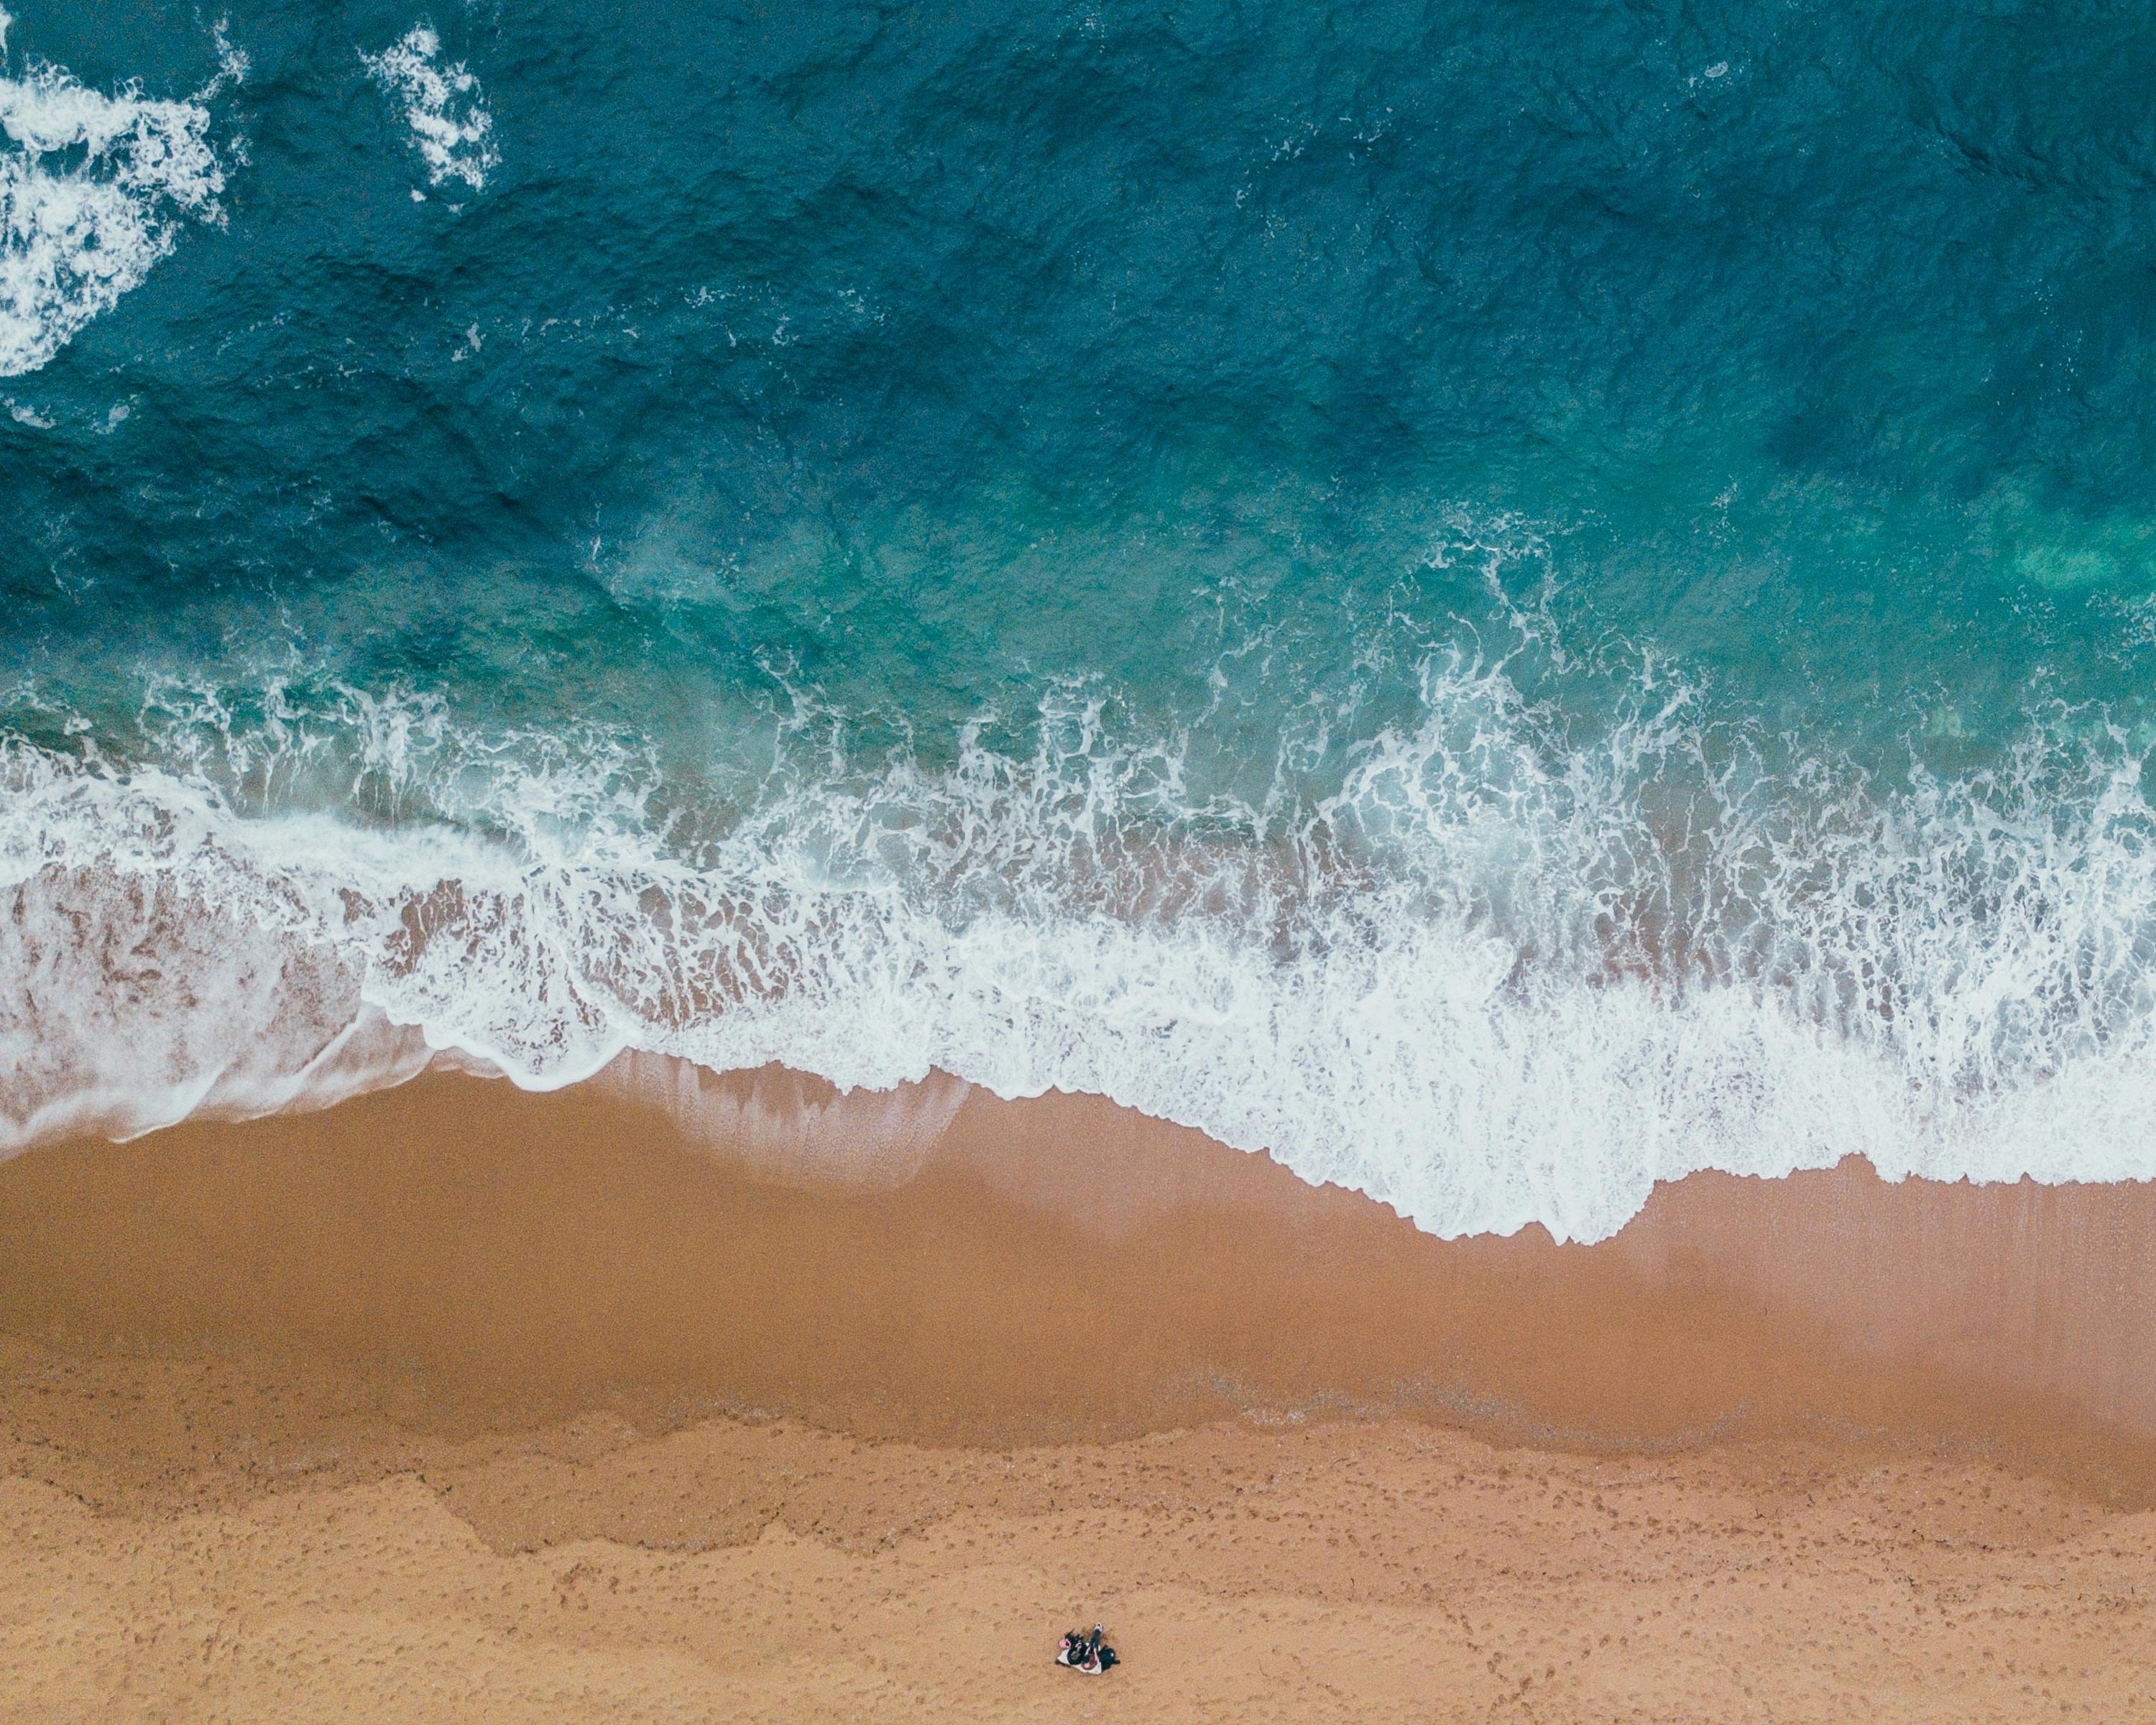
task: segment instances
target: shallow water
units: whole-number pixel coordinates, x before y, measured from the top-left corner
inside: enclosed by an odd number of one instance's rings
[[[1863,1149],[1888,1173],[2107,1178],[2156,1173],[2156,856],[2144,785],[2156,608],[2147,504],[2156,456],[2156,126],[2139,91],[2153,32],[2078,8],[1249,7],[908,9],[579,5],[111,7],[14,3],[0,76],[0,890],[6,1140],[262,1108],[393,1080],[443,1050],[536,1086],[573,1081],[627,1046],[882,1087],[937,1067],[1007,1095],[1091,1090],[1383,1197],[1433,1230],[1610,1232],[1661,1179],[1702,1166],[1777,1173]]]

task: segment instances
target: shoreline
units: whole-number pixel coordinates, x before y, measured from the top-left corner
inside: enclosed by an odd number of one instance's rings
[[[1782,1183],[1695,1176],[1604,1245],[1428,1237],[1372,1201],[1084,1098],[1007,1104],[939,1080],[911,1095],[843,1097],[788,1073],[713,1077],[661,1067],[549,1096],[439,1074],[322,1112],[34,1151],[0,1167],[0,1649],[28,1717],[418,1720],[1065,1721],[1077,1705],[1131,1721],[1681,1722],[2120,1718],[2156,1702],[2146,1663],[2156,1522],[2143,1263],[2156,1228],[2148,1189],[1887,1186],[1860,1163]],[[1060,1631],[1104,1620],[1126,1662],[1097,1692],[1048,1662]]]
[[[0,1165],[0,1332],[153,1351],[191,1346],[316,1360],[378,1382],[445,1431],[547,1421],[603,1404],[659,1419],[670,1404],[771,1410],[865,1436],[985,1443],[1120,1438],[1231,1417],[1404,1414],[1507,1440],[1613,1452],[1781,1436],[1901,1444],[2047,1471],[2116,1503],[2156,1502],[2156,1187],[1886,1183],[1859,1160],[1774,1182],[1707,1173],[1658,1189],[1646,1211],[1609,1242],[1556,1245],[1543,1232],[1440,1241],[1356,1193],[1307,1186],[1277,1165],[1089,1097],[1008,1103],[942,1077],[896,1093],[847,1096],[781,1069],[721,1077],[649,1060],[547,1096],[441,1073],[315,1113],[182,1126],[127,1143],[51,1146]]]

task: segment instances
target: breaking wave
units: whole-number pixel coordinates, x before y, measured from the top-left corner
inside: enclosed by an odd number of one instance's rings
[[[1081,693],[1050,702],[1015,750],[969,729],[948,763],[850,761],[838,726],[795,716],[776,721],[764,767],[684,789],[639,738],[461,728],[439,701],[344,689],[163,693],[145,710],[140,758],[121,765],[57,720],[0,747],[0,1053],[13,1073],[0,1130],[14,1147],[69,1131],[137,1132],[203,1109],[239,1114],[306,1104],[410,1076],[444,1050],[542,1089],[582,1080],[631,1049],[727,1071],[780,1063],[847,1087],[886,1088],[940,1070],[1009,1096],[1091,1091],[1370,1194],[1442,1235],[1544,1224],[1561,1238],[1609,1235],[1665,1180],[1706,1167],[1775,1175],[1862,1151],[1889,1177],[2089,1179],[2156,1174],[2148,1121],[2156,1096],[2156,831],[2133,751],[2087,715],[2054,714],[1996,771],[1949,782],[1916,771],[1896,786],[1703,722],[1686,688],[1641,670],[1615,716],[1588,737],[1524,699],[1503,665],[1441,655],[1425,666],[1415,718],[1370,735],[1326,793],[1245,802],[1193,792],[1183,742],[1127,738]]]
[[[209,86],[185,100],[150,100],[132,83],[110,95],[85,87],[64,69],[32,59],[18,76],[7,76],[7,42],[13,19],[0,10],[0,377],[40,370],[86,326],[143,283],[189,221],[221,223],[226,169],[209,141],[210,102],[226,84],[244,78],[247,59],[218,38],[223,69]]]

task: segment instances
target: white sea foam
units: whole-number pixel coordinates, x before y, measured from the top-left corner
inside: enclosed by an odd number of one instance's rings
[[[440,187],[453,178],[479,192],[500,160],[490,116],[480,81],[463,62],[440,64],[441,41],[433,28],[420,23],[391,46],[377,54],[361,53],[361,59],[372,79],[402,106],[404,119],[433,187]]]
[[[656,812],[667,788],[622,739],[467,735],[439,703],[348,691],[309,703],[274,688],[241,720],[219,699],[162,697],[149,725],[157,764],[128,770],[18,740],[0,752],[0,1134],[17,1146],[63,1129],[138,1130],[203,1105],[241,1112],[405,1076],[433,1050],[459,1051],[535,1088],[580,1081],[629,1049],[733,1072],[781,1062],[850,1090],[947,1073],[1009,1096],[1090,1091],[1369,1194],[1445,1235],[1543,1223],[1561,1237],[1600,1238],[1637,1211],[1654,1182],[1707,1167],[1773,1175],[1865,1152],[1888,1177],[2114,1178],[2156,1174],[2156,824],[2123,743],[2055,723],[1992,776],[1887,790],[1819,762],[1776,773],[1697,723],[1686,691],[1645,677],[1623,715],[1584,742],[1542,722],[1498,667],[1441,659],[1425,675],[1419,719],[1369,739],[1332,796],[1289,815],[1193,796],[1179,746],[1119,742],[1082,701],[1044,713],[1029,754],[1000,753],[972,735],[951,768],[854,768],[834,748],[797,750],[701,838]],[[329,798],[376,822],[261,811]]]
[[[208,88],[184,100],[151,100],[132,83],[110,95],[88,89],[62,68],[33,60],[18,78],[0,74],[0,377],[39,370],[87,325],[144,281],[189,221],[221,222],[225,170],[208,138],[211,100],[226,82],[244,75],[245,61],[220,39],[222,74]],[[12,20],[0,13],[0,61]]]

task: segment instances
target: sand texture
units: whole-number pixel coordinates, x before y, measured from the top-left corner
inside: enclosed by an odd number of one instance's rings
[[[1858,1164],[1784,1182],[1687,1180],[1604,1246],[1430,1239],[1353,1194],[1308,1190],[1267,1163],[1083,1101],[1004,1105],[949,1088],[855,1102],[777,1074],[730,1084],[649,1070],[545,1099],[470,1080],[429,1080],[322,1114],[33,1153],[0,1168],[0,1716],[9,1719],[1845,1721],[2154,1717],[2156,1212],[2144,1188],[1887,1187]],[[1128,1662],[1097,1681],[1049,1663],[1058,1632],[1105,1619]]]
[[[654,1437],[593,1417],[527,1440],[431,1440],[346,1418],[333,1444],[286,1479],[103,1510],[44,1480],[35,1447],[13,1441],[0,1495],[0,1652],[13,1719],[1039,1721],[1932,1721],[2149,1717],[2156,1515],[2106,1509],[2047,1482],[1992,1469],[1780,1443],[1661,1457],[1587,1458],[1507,1448],[1399,1420],[1268,1430],[1219,1425],[1105,1444],[992,1450],[867,1442],[784,1423],[711,1420]],[[146,1396],[254,1401],[273,1445],[275,1420],[320,1417],[289,1381],[269,1391],[235,1370],[113,1361],[44,1368],[37,1400],[74,1403],[78,1419]],[[1098,1682],[1047,1662],[1058,1630],[1106,1619],[1128,1663]]]

